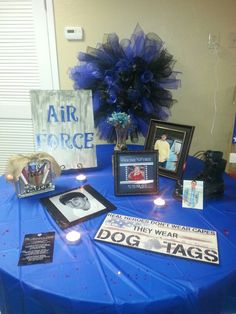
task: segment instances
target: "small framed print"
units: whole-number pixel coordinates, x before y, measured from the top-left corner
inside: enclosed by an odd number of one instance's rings
[[[145,150],[153,150],[158,151],[158,158],[159,174],[168,177],[176,179],[181,179],[184,169],[186,159],[188,154],[194,131],[195,127],[193,126],[177,124],[173,123],[169,123],[157,120],[151,119],[150,122],[148,132],[145,143]]]
[[[128,195],[151,194],[158,194],[158,173],[157,164],[158,156],[156,151],[124,151],[122,152],[115,152],[114,159],[114,173],[115,181],[114,179],[115,191],[115,195]]]
[[[84,185],[82,187],[45,198],[42,198],[41,201],[51,215],[55,220],[57,224],[62,228],[60,229],[65,229],[81,222],[108,211],[116,209],[117,208],[90,185]]]

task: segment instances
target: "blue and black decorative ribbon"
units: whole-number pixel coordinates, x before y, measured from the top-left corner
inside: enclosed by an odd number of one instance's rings
[[[78,58],[79,64],[70,70],[70,77],[74,82],[74,89],[90,89],[93,93],[93,106],[95,121],[95,125],[98,129],[100,137],[112,142],[115,138],[114,126],[107,123],[108,117],[114,112],[126,112],[130,117],[132,122],[131,139],[136,140],[139,133],[146,135],[150,119],[167,120],[170,114],[170,109],[174,102],[171,92],[167,89],[177,89],[180,85],[180,80],[176,78],[179,72],[173,71],[175,61],[163,46],[163,42],[156,34],[152,33],[145,34],[140,26],[137,25],[130,39],[124,39],[120,41],[117,34],[113,33],[105,35],[103,43],[97,45],[97,48],[88,47],[86,53],[80,52]]]

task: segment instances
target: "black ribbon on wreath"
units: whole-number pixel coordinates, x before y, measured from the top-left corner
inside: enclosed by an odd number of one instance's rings
[[[113,112],[123,112],[129,114],[131,121],[130,136],[132,142],[137,142],[139,133],[146,136],[150,119],[167,120],[170,114],[170,109],[175,102],[169,89],[177,89],[180,85],[180,80],[175,77],[181,72],[173,71],[175,61],[172,56],[164,47],[164,43],[156,34],[152,33],[145,34],[140,26],[137,25],[130,39],[124,39],[120,41],[118,36],[114,33],[104,35],[104,39],[102,44],[98,44],[96,48],[88,47],[86,53],[80,52],[78,58],[79,64],[70,70],[70,76],[74,83],[74,89],[90,89],[93,93],[93,106],[95,122],[100,138],[105,139],[110,142],[114,141],[116,137],[114,126],[106,122]]]

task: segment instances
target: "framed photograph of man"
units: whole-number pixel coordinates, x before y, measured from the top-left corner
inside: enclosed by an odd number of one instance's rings
[[[148,132],[145,143],[145,150],[154,150],[158,152],[158,158],[159,174],[168,177],[176,179],[180,179],[183,174],[185,163],[189,150],[193,135],[195,127],[194,126],[184,125],[174,123],[170,123],[162,121],[151,119],[149,126]]]
[[[100,214],[117,208],[90,185],[86,185],[79,188],[41,199],[41,201],[45,206],[51,215],[62,229],[65,229]]]
[[[115,167],[114,176],[115,178],[114,183],[115,195],[129,195],[150,194],[154,194],[158,193],[158,174],[157,167],[158,157],[157,152],[153,150],[154,151],[125,151],[121,152],[117,151],[114,156],[114,163]]]

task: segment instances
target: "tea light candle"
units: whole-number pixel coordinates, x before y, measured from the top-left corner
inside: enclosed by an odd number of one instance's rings
[[[166,204],[165,200],[163,198],[159,197],[154,200],[154,204],[158,206],[159,207],[164,207]]]
[[[7,174],[9,175],[6,175],[6,180],[9,181],[13,181],[14,178],[13,177],[11,174]]]
[[[80,181],[81,182],[85,182],[87,178],[84,174],[79,174],[81,175],[76,176],[76,180]]]
[[[75,231],[71,231],[66,234],[66,239],[69,244],[77,244],[80,240],[81,236],[80,232],[73,230]]]

